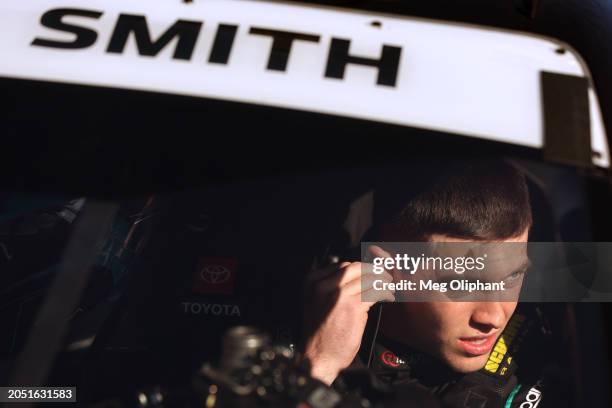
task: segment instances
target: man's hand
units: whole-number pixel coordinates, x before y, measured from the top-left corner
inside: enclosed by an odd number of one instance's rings
[[[390,283],[393,279],[390,270],[377,275],[372,273],[372,265],[359,262],[345,262],[314,272],[309,278],[309,298],[305,310],[305,327],[307,335],[303,353],[310,361],[312,366],[311,375],[329,385],[334,381],[340,371],[349,366],[358,352],[367,321],[369,309],[378,301],[395,301],[392,291],[377,291],[372,288],[373,281],[379,279]],[[378,247],[373,246],[369,249],[376,256],[388,257],[390,255]],[[367,293],[367,301],[362,301],[362,294]]]

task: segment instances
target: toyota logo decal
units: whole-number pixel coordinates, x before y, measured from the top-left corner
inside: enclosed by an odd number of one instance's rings
[[[227,282],[231,276],[231,270],[226,267],[222,265],[204,265],[200,272],[200,276],[203,281],[207,283],[214,284],[219,284]]]

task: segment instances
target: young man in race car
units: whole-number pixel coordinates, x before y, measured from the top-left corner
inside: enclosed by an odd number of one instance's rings
[[[306,321],[306,335],[303,351],[311,364],[311,374],[331,386],[343,369],[367,366],[376,377],[392,385],[410,385],[425,389],[438,397],[444,406],[479,407],[526,407],[567,405],[570,400],[551,388],[559,388],[557,378],[559,371],[544,364],[534,367],[535,355],[529,355],[529,349],[547,347],[541,336],[544,323],[539,320],[541,313],[535,305],[518,305],[517,298],[500,301],[393,302],[395,293],[379,291],[375,300],[364,302],[362,296],[362,262],[344,262],[314,273],[311,300]],[[527,244],[532,223],[532,213],[528,188],[524,175],[508,162],[477,161],[446,166],[431,183],[401,205],[398,215],[377,228],[378,241],[399,242],[493,242]],[[523,275],[527,262],[527,250],[507,265],[507,276]],[[373,254],[384,257],[390,255],[374,246]],[[393,281],[391,274],[386,274],[387,280]]]

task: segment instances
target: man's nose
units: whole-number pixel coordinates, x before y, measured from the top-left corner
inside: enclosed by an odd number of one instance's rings
[[[494,330],[502,329],[505,323],[506,319],[505,313],[500,302],[475,302],[475,308],[473,311],[471,318],[471,324],[477,329],[485,333]]]

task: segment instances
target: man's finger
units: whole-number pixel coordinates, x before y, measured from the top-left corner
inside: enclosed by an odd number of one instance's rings
[[[375,245],[369,245],[368,249],[375,257],[385,259],[390,258],[388,259],[393,259],[392,255],[379,246]],[[394,281],[401,281],[401,275],[399,271],[395,268],[389,268],[385,267],[385,264],[383,260],[383,266],[387,271],[391,273],[394,278]]]
[[[368,263],[356,263],[350,267],[351,270],[346,273],[339,282],[339,286],[342,287],[352,283],[354,281],[359,281],[366,276],[375,275],[373,272],[373,265]]]
[[[394,271],[395,269],[394,267],[390,268],[385,266],[385,264],[384,260],[388,258],[393,260],[393,256],[389,253],[380,247],[376,245],[372,245],[368,247],[369,252],[374,255],[374,257],[383,259],[383,263],[382,265],[384,269],[390,272]]]
[[[348,295],[352,295],[366,291],[372,288],[375,281],[380,280],[386,283],[389,283],[393,281],[392,275],[386,272],[382,274],[376,275],[371,273],[363,276],[359,279],[355,279],[343,286],[342,290],[346,292]]]
[[[395,292],[387,290],[385,291],[379,291],[372,289],[358,295],[361,301],[368,309],[377,303],[382,302],[394,302],[396,298],[395,297]]]
[[[336,271],[331,273],[324,278],[314,282],[320,292],[331,292],[337,290],[351,281],[360,279],[361,275],[361,263],[345,263],[343,268],[336,267]]]

